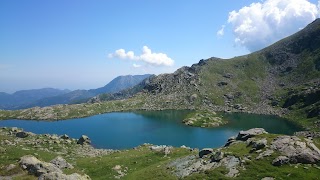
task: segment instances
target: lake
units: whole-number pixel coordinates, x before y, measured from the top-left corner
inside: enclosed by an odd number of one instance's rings
[[[247,114],[242,113],[222,114],[230,123],[216,128],[202,128],[186,126],[181,122],[189,111],[166,110],[168,111],[148,111],[126,112],[116,112],[104,114],[83,118],[58,121],[48,122],[44,121],[22,120],[5,120],[0,122],[0,127],[19,127],[25,130],[39,134],[59,134],[57,135],[67,134],[73,138],[78,138],[83,134],[87,135],[91,138],[93,146],[98,148],[119,149],[133,148],[144,143],[148,143],[160,145],[171,145],[177,147],[184,145],[194,148],[217,147],[223,146],[229,137],[234,136],[241,130],[246,130],[251,128],[260,127],[271,133],[292,135],[296,131],[302,130],[292,123],[284,119],[274,116]]]

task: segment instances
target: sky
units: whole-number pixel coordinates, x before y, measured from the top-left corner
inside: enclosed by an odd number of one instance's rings
[[[0,0],[0,92],[12,93],[18,90],[50,87],[62,89],[88,89],[102,87],[119,75],[126,75],[170,73],[183,66],[189,66],[203,59],[212,57],[229,58],[246,54],[260,49],[296,32],[320,16],[320,0],[226,0],[222,1],[202,0],[160,0],[64,0],[56,0],[52,1],[34,0],[23,1],[19,0]]]

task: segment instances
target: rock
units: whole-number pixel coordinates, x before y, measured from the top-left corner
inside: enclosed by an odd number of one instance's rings
[[[59,168],[52,164],[51,163],[43,162],[39,160],[35,157],[31,155],[27,155],[20,158],[20,162],[19,163],[22,168],[26,170],[31,174],[33,174],[37,176],[41,176],[40,175],[52,172],[55,172],[62,173],[62,172]]]
[[[238,175],[239,171],[238,172],[237,168],[240,164],[240,159],[233,156],[228,156],[224,158],[218,163],[223,166],[225,166],[228,170],[229,168],[229,172],[225,175],[228,177],[236,177]]]
[[[164,152],[165,156],[169,155],[171,153],[171,149],[167,146],[164,148]]]
[[[267,150],[259,154],[256,158],[258,160],[268,156],[270,156],[275,152],[273,150],[267,149]]]
[[[254,142],[253,143],[252,147],[256,150],[259,150],[264,148],[265,146],[266,148],[267,143],[267,139],[265,138]]]
[[[67,135],[65,134],[59,137],[62,139],[65,139],[66,140],[71,138]]]
[[[223,146],[225,147],[229,146],[234,142],[236,142],[236,138],[237,137],[234,136],[230,137],[227,141],[227,143]]]
[[[306,131],[298,131],[300,132],[295,132],[294,135],[297,136],[301,136],[315,138],[319,138],[320,136],[320,132]]]
[[[211,158],[210,156],[212,162],[218,162],[222,159],[224,158],[224,153],[220,151],[216,151],[218,152],[214,152],[212,156],[211,154]]]
[[[272,165],[276,166],[280,166],[286,164],[290,163],[289,162],[289,158],[285,156],[278,156],[277,158],[273,160]]]
[[[267,132],[262,128],[252,128],[254,129],[250,129],[246,131],[241,131],[239,132],[237,137],[236,140],[246,141],[249,138],[253,137],[257,135],[263,134],[267,134]]]
[[[233,95],[229,93],[224,95],[228,100],[233,100],[234,99],[234,95]]]
[[[222,86],[228,85],[228,82],[222,81],[220,82],[218,82],[217,85],[221,87]]]
[[[198,95],[196,94],[192,94],[190,97],[190,101],[193,102],[198,98]]]
[[[49,173],[43,174],[37,179],[40,180],[91,180],[91,178],[87,175],[79,175],[78,173],[74,173],[69,175],[64,174],[60,172],[51,172]]]
[[[241,109],[241,104],[235,104],[233,107],[236,109]]]
[[[85,145],[83,144],[91,144],[91,141],[89,137],[85,135],[83,135],[78,139],[77,144]]]
[[[232,78],[233,76],[233,74],[227,73],[223,75],[223,77],[228,78]]]
[[[265,177],[260,180],[274,180],[274,178],[272,177]]]
[[[155,146],[150,146],[150,150],[157,152],[161,152],[164,153],[165,157],[166,156],[171,153],[172,146],[171,148],[171,146],[161,145],[153,145]]]
[[[2,147],[0,147],[0,153],[5,153],[7,151],[6,148]]]
[[[280,152],[284,155],[288,157],[289,157],[291,163],[295,163],[314,164],[320,162],[320,150],[313,144],[311,140],[308,140],[307,143],[302,141],[301,139],[295,136],[280,136],[276,138],[275,138],[272,143],[271,148]]]
[[[73,169],[73,166],[66,161],[65,159],[60,156],[57,156],[57,157],[50,161],[50,163],[54,165],[60,169]]]
[[[16,137],[23,138],[25,138],[29,136],[29,133],[22,131],[21,132],[17,132],[16,135]]]
[[[211,148],[205,148],[200,151],[199,152],[199,157],[201,158],[206,155],[213,153],[213,149]]]
[[[17,166],[15,164],[11,164],[6,167],[6,171],[9,171],[15,168]]]

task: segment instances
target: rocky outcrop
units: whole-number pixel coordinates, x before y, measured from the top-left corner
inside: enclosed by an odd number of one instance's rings
[[[241,131],[239,132],[237,138],[236,136],[236,140],[246,141],[248,139],[258,135],[264,134],[268,133],[262,128],[255,128],[245,131]]]
[[[31,174],[33,174],[37,176],[37,177],[47,173],[54,172],[62,173],[62,172],[59,168],[54,165],[50,163],[44,162],[39,160],[35,157],[31,155],[27,155],[20,158],[20,162],[19,163],[21,167],[25,170],[26,170]]]
[[[314,164],[318,162],[320,162],[320,150],[313,144],[311,140],[307,140],[307,139],[303,140],[295,136],[278,136],[272,143],[271,148],[274,150],[278,151],[287,157],[290,161],[290,163]]]
[[[56,158],[49,163],[42,161],[31,155],[28,155],[21,157],[19,164],[23,169],[28,171],[29,173],[34,175],[38,177],[39,180],[54,180],[58,179],[71,180],[77,179],[78,180],[89,180],[90,178],[89,176],[85,175],[80,175],[76,173],[69,175],[64,174],[60,168],[65,168],[66,166],[70,167],[70,164],[66,162],[63,158],[59,157]]]

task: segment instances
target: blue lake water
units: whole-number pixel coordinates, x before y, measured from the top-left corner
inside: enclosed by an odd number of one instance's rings
[[[126,112],[117,112],[104,114],[83,118],[48,122],[44,121],[22,120],[5,120],[0,122],[0,127],[19,127],[25,130],[39,134],[45,134],[45,133],[62,135],[67,134],[73,138],[78,138],[83,134],[87,135],[91,138],[93,146],[98,148],[119,149],[123,149],[135,147],[144,143],[148,143],[160,145],[168,145],[177,146],[185,145],[194,148],[215,147],[219,147],[225,144],[226,140],[230,137],[236,135],[241,130],[245,130],[256,127],[261,127],[266,129],[269,133],[285,134],[292,135],[295,131],[302,130],[290,122],[281,118],[274,116],[257,115],[237,113],[231,114],[222,114],[230,122],[223,126],[215,128],[204,128],[190,127],[183,124],[181,122],[189,111],[178,111],[148,111]]]

